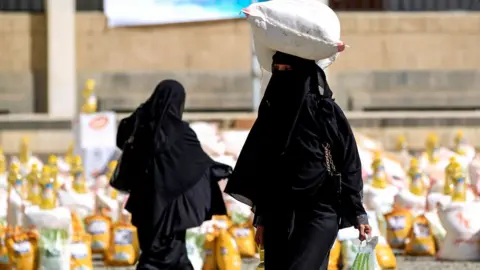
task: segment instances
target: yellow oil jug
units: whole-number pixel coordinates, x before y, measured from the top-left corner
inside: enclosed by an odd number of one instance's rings
[[[118,162],[116,160],[112,160],[114,161],[109,162],[106,175],[108,181],[110,180],[114,172]],[[116,200],[118,195],[118,191],[112,187],[108,184],[106,188],[106,196],[107,196],[112,199]]]
[[[466,176],[461,167],[457,167],[457,169],[454,176],[454,188],[452,194],[452,201],[455,202],[465,202],[466,200],[467,191]]]
[[[23,177],[20,172],[20,166],[16,163],[12,163],[10,166],[9,170],[8,179],[9,189],[11,189],[16,190],[19,195],[22,199],[27,199],[28,195],[27,187]]]
[[[84,102],[82,106],[82,113],[93,113],[97,112],[97,96],[96,98],[94,87],[95,89],[95,81],[91,79],[90,79],[86,81],[84,91],[83,89],[83,94]]]
[[[465,153],[465,149],[461,146],[463,146],[467,143],[466,142],[463,131],[462,130],[458,130],[456,135],[454,139],[454,150],[457,154],[462,155],[466,154]]]
[[[59,171],[58,164],[58,159],[56,155],[50,155],[48,161],[48,166],[50,171],[50,175],[54,182],[54,189],[55,191],[59,189],[61,184],[59,181],[58,175]]]
[[[259,252],[260,258],[260,263],[256,269],[259,270],[263,270],[265,269],[264,264],[264,250],[262,247]]]
[[[407,151],[408,151],[408,147],[407,140],[405,136],[402,135],[397,138],[396,149],[398,152]]]
[[[429,163],[434,164],[436,164],[439,160],[438,154],[439,148],[439,140],[437,135],[432,133],[427,138],[425,145],[426,153]]]
[[[0,147],[0,174],[5,174],[7,169],[7,160],[5,155],[4,154],[3,148]]]
[[[452,156],[449,161],[449,164],[446,166],[445,171],[444,192],[445,195],[452,195],[454,182],[455,180],[455,175],[457,171],[461,166],[457,161],[455,157],[456,156]]]
[[[52,178],[50,168],[49,166],[44,166],[42,169],[42,173],[39,184],[40,184],[41,190],[41,200],[39,206],[40,208],[45,210],[49,209],[53,209],[56,208],[57,201],[55,189],[54,185],[55,185],[54,179]]]
[[[81,157],[77,155],[78,156],[74,156],[72,165],[71,170],[72,182],[73,180],[72,186],[74,190],[78,193],[80,193],[84,194],[88,192],[85,179],[83,166]]]
[[[72,165],[74,158],[74,144],[72,141],[69,145],[65,154],[65,161],[68,165],[72,166]]]
[[[372,182],[372,187],[379,189],[384,189],[386,188],[388,183],[383,163],[381,154],[380,152],[376,152],[373,159],[372,166],[373,175]]]
[[[20,162],[22,165],[26,165],[29,163],[31,155],[29,149],[29,140],[27,136],[22,137],[20,144],[19,154],[19,158]]]
[[[424,180],[424,176],[418,165],[418,160],[416,159],[412,159],[411,164],[409,171],[410,184],[409,187],[410,192],[418,196],[422,196],[426,194],[426,189]]]
[[[27,178],[28,190],[28,197],[27,199],[34,205],[39,205],[41,201],[41,197],[40,178],[40,172],[37,164],[35,163],[33,164],[32,165],[31,170],[28,174],[26,178]]]

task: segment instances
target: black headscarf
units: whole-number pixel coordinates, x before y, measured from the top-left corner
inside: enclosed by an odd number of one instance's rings
[[[155,188],[160,197],[168,201],[177,197],[195,185],[206,171],[214,162],[202,149],[199,141],[195,133],[182,118],[186,95],[183,87],[179,82],[172,80],[165,80],[158,84],[154,92],[151,96],[140,108],[141,114],[140,121],[144,123],[153,133],[153,140],[152,145],[153,155],[152,170]]]
[[[349,124],[341,109],[334,101],[323,70],[312,61],[278,52],[273,56],[273,65],[283,64],[291,66],[291,70],[285,71],[278,71],[275,66],[272,67],[273,73],[259,108],[258,116],[241,151],[233,173],[230,177],[226,187],[225,192],[237,199],[255,208],[261,212],[263,207],[271,207],[270,203],[276,199],[276,204],[282,203],[288,203],[284,193],[292,187],[286,186],[290,183],[282,172],[282,166],[289,166],[280,162],[288,149],[289,144],[303,106],[307,106],[305,101],[308,94],[319,92],[319,116],[315,120],[321,133],[321,138],[332,145],[333,157],[339,171],[343,176],[345,197],[352,193],[354,198],[348,201],[357,200],[354,204],[361,208],[359,212],[364,211],[362,206],[360,193],[363,188],[363,183],[361,177],[361,165],[356,144]],[[323,149],[312,149],[312,153],[318,152]],[[277,196],[274,200],[273,196]]]

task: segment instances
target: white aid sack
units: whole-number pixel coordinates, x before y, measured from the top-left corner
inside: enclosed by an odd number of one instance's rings
[[[40,232],[38,247],[39,247],[39,269],[70,270],[70,258],[71,254],[70,249],[70,243],[72,231],[72,223],[70,211],[66,208],[61,207],[50,210],[44,210],[40,209],[36,206],[26,208],[25,213],[25,226],[35,226]]]
[[[249,133],[249,131],[247,130],[229,130],[227,131],[222,131],[220,136],[225,145],[226,149],[225,151],[227,155],[229,155],[238,156],[244,144]]]
[[[23,201],[20,196],[16,190],[12,189],[9,194],[8,204],[7,209],[7,223],[8,225],[13,227],[18,226],[22,227],[24,220],[24,214],[23,212],[25,207],[29,207],[30,203],[26,201]]]
[[[398,189],[394,186],[390,185],[383,189],[378,189],[366,184],[363,189],[364,193],[364,203],[367,209],[381,212],[383,214],[390,212],[394,203],[394,199],[398,192]]]
[[[67,208],[76,213],[79,217],[83,219],[92,214],[94,210],[95,204],[95,196],[93,193],[89,193],[81,194],[76,192],[72,190],[67,191],[65,190],[59,190],[58,193],[59,204]]]
[[[252,4],[247,8],[242,10],[246,15],[252,29],[254,39],[256,43],[266,47],[274,51],[278,51],[304,58],[316,61],[332,57],[345,49],[345,45],[340,39],[340,22],[335,12],[326,5],[318,1],[290,0],[283,0],[281,1],[270,1]]]
[[[419,196],[412,193],[407,189],[403,189],[396,195],[394,200],[394,204],[400,207],[400,208],[409,209],[414,213],[420,213],[424,211],[426,207],[426,199],[428,199],[424,196]]]
[[[447,232],[444,242],[438,254],[438,258],[444,260],[467,261],[480,260],[480,216],[478,213],[478,209],[480,209],[480,203],[476,202],[458,203],[454,202],[444,208],[439,209],[438,214],[443,226]]]
[[[193,122],[190,126],[194,131],[196,133],[197,137],[200,142],[203,149],[207,154],[216,156],[225,154],[225,145],[220,139],[217,125],[213,123],[201,122]]]
[[[468,167],[468,173],[471,185],[475,193],[480,193],[480,157],[478,154],[471,162]]]
[[[119,202],[107,196],[100,191],[96,193],[96,197],[95,198],[96,202],[96,206],[100,208],[105,208],[109,210],[110,214],[110,216],[114,222],[119,220]]]

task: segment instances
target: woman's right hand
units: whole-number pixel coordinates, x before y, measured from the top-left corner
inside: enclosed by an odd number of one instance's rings
[[[264,227],[262,225],[258,225],[256,231],[255,237],[255,241],[258,246],[263,247],[263,239]]]

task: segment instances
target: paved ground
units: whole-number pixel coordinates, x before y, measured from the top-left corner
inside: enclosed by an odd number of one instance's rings
[[[454,270],[480,270],[480,262],[444,262],[436,261],[432,258],[426,257],[397,257],[398,270]],[[102,266],[99,261],[94,268],[100,270],[104,270],[108,269],[115,270],[134,270],[134,267],[128,268],[107,268]],[[251,270],[255,270],[254,265],[245,269]]]

